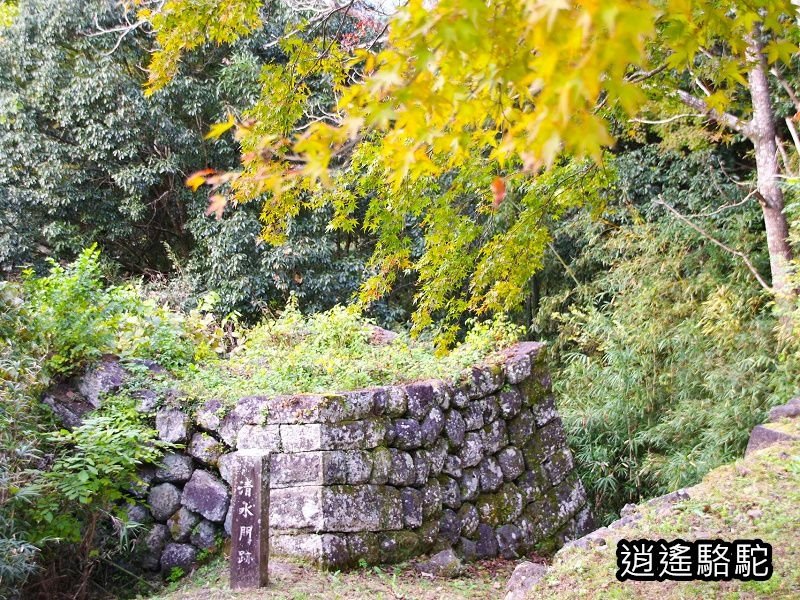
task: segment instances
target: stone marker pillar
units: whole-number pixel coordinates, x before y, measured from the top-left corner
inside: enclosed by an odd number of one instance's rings
[[[243,589],[265,587],[268,582],[269,520],[269,474],[270,452],[262,450],[253,449],[236,451],[233,466],[232,522],[231,537],[232,541],[230,560],[230,588],[235,589]]]

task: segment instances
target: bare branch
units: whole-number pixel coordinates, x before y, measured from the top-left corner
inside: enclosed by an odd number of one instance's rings
[[[749,123],[745,123],[735,116],[726,112],[720,112],[712,108],[703,100],[694,96],[683,90],[678,90],[677,94],[680,100],[689,107],[702,113],[708,118],[719,124],[734,130],[748,137],[752,137],[752,127]]]
[[[641,119],[637,118],[630,119],[631,122],[654,125],[665,124],[685,118],[702,118],[707,115],[700,113],[683,113],[658,120]]]
[[[645,71],[637,71],[631,74],[625,78],[628,82],[634,83],[638,83],[656,75],[662,72],[666,69],[666,64],[665,64],[651,70]]]
[[[708,240],[729,253],[741,259],[747,268],[765,291],[773,292],[772,288],[765,281],[749,259],[744,253],[729,246],[710,235],[704,230],[667,203],[660,197],[654,203],[662,205],[677,218]]]
[[[757,195],[757,189],[753,189],[740,201],[723,205],[709,212],[696,214],[690,216],[706,218],[717,215],[726,210],[736,208],[745,204],[750,201],[750,199]]]
[[[787,117],[785,121],[788,128],[796,149],[797,153],[800,154],[800,136],[798,136],[798,132],[792,119]]]
[[[794,105],[796,111],[800,112],[800,99],[795,91],[787,81],[781,75],[777,68],[774,67],[770,69],[770,73],[775,77],[778,82],[787,94]]]

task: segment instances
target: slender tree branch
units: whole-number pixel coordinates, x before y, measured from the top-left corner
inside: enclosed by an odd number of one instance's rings
[[[665,124],[681,119],[686,118],[701,118],[707,116],[702,113],[683,113],[681,114],[675,115],[662,119],[657,120],[641,119],[636,118],[630,119],[631,122],[654,125]]]
[[[747,268],[753,275],[757,281],[765,291],[773,292],[772,288],[765,281],[749,259],[744,253],[729,246],[715,238],[708,233],[702,228],[680,213],[673,207],[667,203],[660,197],[654,203],[662,205],[677,218],[708,240],[729,253],[741,259]]]
[[[785,122],[792,138],[796,150],[799,155],[800,153],[800,136],[798,136],[798,132],[792,119],[788,117],[785,118]]]
[[[666,64],[664,64],[651,70],[645,71],[637,71],[633,73],[626,77],[626,81],[633,83],[638,83],[656,75],[662,72],[666,69]]]
[[[752,137],[752,125],[742,121],[732,114],[725,112],[720,112],[712,108],[703,100],[694,96],[683,90],[678,90],[677,94],[680,100],[689,107],[702,113],[703,115],[721,125],[728,127],[748,137]]]
[[[800,98],[791,86],[780,73],[777,68],[774,67],[770,69],[770,73],[775,77],[778,82],[787,94],[794,105],[796,111],[800,112]]]

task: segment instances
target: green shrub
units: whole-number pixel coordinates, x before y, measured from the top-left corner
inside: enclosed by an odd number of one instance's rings
[[[144,298],[141,290],[131,284],[108,286],[103,282],[99,251],[94,246],[83,251],[73,263],[64,267],[52,261],[49,274],[41,277],[29,270],[23,274],[22,295],[30,318],[29,326],[39,352],[44,354],[45,370],[48,375],[66,376],[73,373],[107,353],[117,354],[123,357],[156,358],[166,367],[182,364],[222,349],[222,333],[215,324],[213,315],[196,310],[184,315],[157,304],[155,300]]]
[[[444,355],[439,357],[431,340],[411,339],[404,331],[389,343],[377,344],[370,342],[376,327],[353,309],[337,306],[325,312],[304,317],[293,299],[277,319],[269,319],[245,332],[243,344],[225,361],[214,360],[191,365],[182,372],[184,387],[197,397],[212,396],[234,398],[249,394],[276,394],[310,392],[343,391],[416,379],[454,376],[462,370],[519,339],[522,329],[501,317],[481,323],[473,323],[463,342]]]
[[[135,408],[134,401],[124,395],[112,398],[106,398],[102,408],[84,420],[82,424],[70,431],[62,430],[48,434],[46,438],[57,457],[50,468],[42,473],[35,485],[38,496],[28,515],[37,526],[37,539],[42,540],[53,538],[68,542],[82,541],[87,521],[97,513],[110,513],[124,520],[121,501],[130,498],[130,491],[138,483],[137,468],[140,464],[157,462],[166,446],[157,440],[157,432],[146,424]]]
[[[638,222],[619,227],[594,246],[593,253],[611,258],[606,269],[579,291],[579,300],[557,318],[561,328],[555,345],[561,360],[553,376],[561,410],[583,480],[592,494],[598,514],[605,521],[615,517],[621,506],[696,483],[707,471],[742,455],[751,428],[764,420],[767,409],[796,393],[799,361],[782,352],[769,296],[760,289],[739,260],[676,222]],[[740,223],[716,230],[715,234],[746,250],[755,237]]]

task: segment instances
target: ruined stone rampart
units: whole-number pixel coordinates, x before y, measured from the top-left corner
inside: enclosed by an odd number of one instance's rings
[[[583,486],[573,470],[573,462],[551,392],[542,343],[521,343],[507,350],[496,362],[472,368],[456,381],[424,381],[336,394],[308,394],[274,397],[245,397],[228,410],[220,401],[210,400],[191,415],[176,402],[156,410],[155,423],[161,439],[185,445],[186,450],[166,456],[161,466],[142,471],[148,488],[140,491],[141,505],[132,509],[138,519],[154,523],[145,540],[144,565],[166,571],[176,566],[186,568],[196,559],[198,550],[212,547],[225,530],[230,535],[229,491],[232,450],[257,448],[271,451],[271,552],[308,557],[329,568],[398,561],[451,546],[466,560],[502,555],[511,558],[524,555],[538,545],[555,546],[589,531],[592,523]]]

